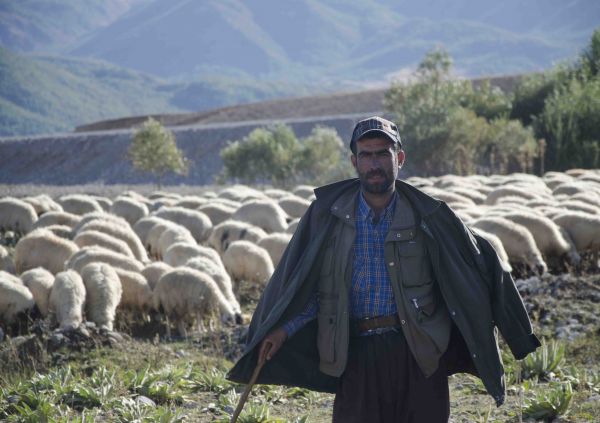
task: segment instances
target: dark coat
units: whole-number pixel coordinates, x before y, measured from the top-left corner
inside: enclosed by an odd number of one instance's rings
[[[404,194],[416,212],[419,229],[426,234],[434,272],[455,327],[446,359],[449,372],[468,371],[478,375],[499,406],[504,400],[504,373],[498,347],[495,328],[499,329],[515,358],[522,359],[541,344],[533,333],[527,313],[510,274],[503,271],[495,251],[486,240],[473,234],[445,203],[434,199],[408,184],[396,180],[396,188]],[[330,211],[331,205],[345,191],[359,189],[359,180],[351,179],[315,189],[316,198],[302,218],[295,233],[263,294],[255,311],[249,328],[246,348],[242,356],[227,375],[234,382],[247,383],[256,364],[259,344],[268,333],[299,313],[316,286],[318,271],[314,265],[323,241],[334,218]],[[335,392],[338,379],[319,372],[319,356],[316,345],[317,322],[312,321],[285,342],[281,349],[264,367],[258,379],[258,383],[298,386],[318,391]]]

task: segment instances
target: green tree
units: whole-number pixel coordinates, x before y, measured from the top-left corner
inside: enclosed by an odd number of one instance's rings
[[[305,182],[320,185],[348,178],[354,176],[355,172],[351,164],[349,157],[349,151],[335,129],[319,126],[315,126],[308,137],[300,140],[301,144],[302,152],[300,160],[297,166],[297,170],[299,179]]]
[[[149,172],[155,175],[157,179],[157,183],[160,187],[163,177],[169,172],[174,172],[181,175],[187,174],[188,170],[188,162],[182,152],[177,147],[174,134],[165,128],[156,120],[149,118],[134,134],[133,139],[128,151],[129,156],[134,168],[142,171]]]

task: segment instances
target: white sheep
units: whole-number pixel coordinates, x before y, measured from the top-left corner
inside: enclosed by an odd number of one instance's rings
[[[531,233],[524,226],[510,221],[501,217],[484,217],[475,221],[472,226],[497,236],[502,242],[502,244],[507,254],[512,261],[524,263],[541,274],[547,272],[547,266],[539,250]]]
[[[170,199],[177,201],[181,199],[182,197],[181,195],[173,192],[162,191],[158,190],[160,191],[153,191],[149,196],[148,194],[148,199],[152,200],[157,199],[161,199],[165,198]]]
[[[104,328],[112,331],[117,307],[121,301],[122,291],[122,287],[121,282],[117,273],[111,266],[104,263],[98,263],[94,262],[84,266],[81,272],[81,277],[86,290],[86,303],[85,308],[87,320],[93,322],[100,328]]]
[[[119,239],[100,231],[86,229],[79,232],[73,240],[73,242],[81,248],[89,246],[99,246],[104,248],[124,255],[135,259],[135,257],[129,246],[123,241]]]
[[[108,213],[109,212],[111,207],[112,207],[112,200],[109,199],[105,197],[96,195],[90,195],[90,197],[96,201],[100,206],[104,212]]]
[[[156,224],[161,223],[168,222],[167,220],[154,216],[147,216],[137,221],[133,226],[133,230],[136,234],[145,248],[149,251],[148,240],[148,235],[150,231]]]
[[[301,197],[294,195],[288,195],[278,200],[278,205],[284,210],[286,214],[292,218],[299,218],[303,216],[310,206],[311,202]]]
[[[152,290],[146,279],[141,272],[128,271],[117,267],[113,267],[119,277],[122,288],[122,293],[121,300],[119,304],[119,308],[133,310],[140,312],[148,312],[152,307],[152,299],[153,297]]]
[[[172,269],[173,267],[164,262],[159,261],[148,264],[142,271],[141,274],[146,278],[147,282],[150,287],[153,292],[156,285],[161,277],[166,273]]]
[[[243,280],[257,283],[263,287],[274,272],[274,268],[273,263],[269,254],[265,249],[249,241],[241,240],[231,243],[223,254],[223,263],[227,271],[233,280],[237,282]]]
[[[270,198],[276,200],[278,200],[284,197],[290,196],[290,195],[294,196],[294,194],[292,194],[288,191],[280,189],[272,188],[273,189],[268,189],[264,191],[264,194]],[[303,197],[298,197],[301,198]]]
[[[145,245],[148,250],[153,258],[159,258],[160,249],[159,244],[159,240],[164,231],[168,229],[177,228],[181,228],[181,226],[171,221],[165,220],[164,219],[161,221],[156,223],[152,226],[148,232]]]
[[[229,187],[222,190],[218,193],[218,197],[221,198],[239,202],[243,202],[246,198],[262,198],[266,196],[263,193],[247,186],[243,185],[236,185]]]
[[[291,239],[292,235],[288,233],[273,233],[267,235],[258,241],[257,245],[265,249],[269,254],[272,260],[274,267],[278,265],[284,252],[288,245]]]
[[[249,223],[259,227],[268,232],[284,232],[287,228],[287,215],[283,209],[276,203],[272,200],[251,200],[241,205],[232,216],[232,219]]]
[[[16,270],[18,274],[30,269],[38,267],[42,267],[55,274],[63,270],[65,261],[80,249],[79,247],[71,241],[60,237],[45,229],[37,229],[20,239],[15,248],[14,258]]]
[[[478,235],[487,240],[491,244],[499,258],[502,267],[504,271],[508,272],[512,272],[512,268],[510,265],[508,256],[504,248],[501,240],[495,235],[477,228],[472,228],[473,232]]]
[[[123,241],[128,245],[135,258],[140,261],[145,262],[149,261],[147,253],[142,243],[135,233],[126,222],[122,225],[116,225],[114,222],[101,220],[93,220],[82,226],[77,233],[85,231],[93,230],[101,232],[114,237]]]
[[[49,299],[49,313],[58,323],[60,329],[66,331],[75,329],[79,327],[83,320],[83,311],[86,295],[85,287],[80,275],[71,269],[57,274],[52,287]]]
[[[45,269],[40,267],[26,271],[20,275],[23,284],[31,291],[35,302],[42,316],[47,317],[49,310],[49,298],[55,279],[54,275]]]
[[[197,196],[191,195],[189,196],[184,196],[173,205],[175,208],[180,207],[195,210],[199,207],[207,203],[208,200],[204,198]]]
[[[298,225],[300,221],[300,218],[296,218],[289,223],[287,229],[286,228],[286,233],[290,233],[292,234],[295,232]]]
[[[79,216],[79,220],[75,226],[73,227],[73,231],[75,234],[79,232],[83,226],[93,221],[108,221],[113,224],[117,226],[127,226],[129,225],[127,221],[121,217],[102,211],[95,211],[97,212],[92,212]]]
[[[221,263],[221,259],[218,252],[212,248],[185,242],[180,242],[172,245],[166,250],[162,258],[164,262],[173,267],[183,266],[189,259],[200,256],[207,257],[217,263]]]
[[[36,196],[31,196],[22,198],[22,200],[32,205],[34,208],[38,216],[40,216],[48,212],[53,211],[63,211],[62,206],[53,200],[52,198],[45,194],[41,194]]]
[[[575,265],[579,263],[580,257],[574,245],[570,244],[568,240],[564,238],[558,225],[548,218],[531,212],[516,211],[503,215],[504,218],[522,225],[530,231],[540,251],[546,258],[551,257],[560,258],[565,255],[571,264]]]
[[[0,245],[0,271],[5,271],[14,275],[16,271],[13,259],[10,256],[8,252],[4,247]]]
[[[191,268],[179,267],[162,276],[155,288],[154,295],[154,305],[157,310],[162,309],[167,317],[167,336],[171,337],[170,328],[170,321],[175,321],[181,337],[187,335],[187,326],[195,320],[199,331],[202,331],[203,319],[216,309],[220,311],[221,319],[224,323],[235,321],[235,313],[230,303],[224,296],[214,280],[207,274]]]
[[[85,247],[78,251],[70,257],[68,259],[64,265],[64,269],[72,269],[80,273],[84,266],[92,262],[100,262],[108,264],[116,268],[134,272],[141,272],[143,268],[143,263],[122,254],[117,253],[98,246],[93,246],[91,247]]]
[[[148,215],[149,213],[148,207],[143,203],[134,199],[126,197],[117,197],[110,208],[110,213],[123,218],[132,226],[140,219]]]
[[[90,196],[81,194],[70,194],[62,196],[58,199],[58,202],[62,207],[65,212],[67,212],[78,215],[83,215],[87,213],[94,212],[103,212],[103,208],[95,199]]]
[[[306,185],[299,185],[292,189],[292,193],[300,197],[307,199],[313,195],[315,187],[314,186]]]
[[[196,241],[199,243],[206,241],[212,228],[212,223],[209,217],[200,211],[187,209],[183,207],[163,207],[153,214],[156,216],[171,221],[188,229]]]
[[[13,280],[13,275],[0,271],[0,322],[4,328],[13,323],[18,314],[29,311],[36,305],[32,294],[29,289],[20,283],[15,283]]]
[[[63,225],[48,225],[50,226],[46,226],[42,229],[44,229],[51,232],[57,236],[62,238],[65,239],[71,240],[72,236],[72,230],[69,226]]]
[[[185,263],[185,267],[187,267],[201,271],[209,275],[215,282],[225,297],[231,304],[236,315],[236,322],[241,324],[241,307],[234,293],[231,278],[220,261],[216,262],[205,256],[201,256],[190,259]]]
[[[178,225],[175,227],[171,227],[162,232],[161,236],[159,237],[158,244],[157,257],[162,260],[165,253],[172,245],[179,243],[187,243],[191,245],[197,245],[194,238],[188,229],[182,226]]]
[[[0,278],[13,283],[24,286],[23,281],[17,276],[8,272],[0,270]]]
[[[18,233],[25,234],[31,231],[38,218],[37,213],[32,205],[22,200],[10,197],[0,199],[0,230],[11,230]]]
[[[600,214],[600,209],[593,205],[582,201],[576,200],[570,200],[559,203],[558,207],[565,209],[574,211],[578,211],[591,214],[596,215]]]
[[[512,196],[522,197],[527,200],[531,200],[538,199],[543,196],[539,194],[533,190],[528,190],[524,188],[520,187],[516,187],[500,186],[493,191],[488,194],[483,204],[489,205],[493,205],[501,201],[503,197]]]
[[[40,228],[53,225],[63,225],[68,227],[73,228],[78,224],[82,217],[80,216],[62,211],[50,211],[40,216],[33,226],[34,229]]]
[[[216,202],[212,202],[198,207],[198,211],[199,211],[207,215],[210,219],[213,225],[217,225],[228,219],[230,219],[233,214],[237,208],[222,203]]]
[[[600,248],[600,216],[579,212],[565,212],[553,218],[554,222],[566,230],[574,243],[577,250],[580,253],[590,250],[594,252],[594,256],[595,264],[597,264],[597,255]]]
[[[260,228],[248,223],[232,220],[227,220],[214,227],[207,243],[221,254],[225,251],[231,242],[239,240],[247,240],[256,243],[267,234]]]

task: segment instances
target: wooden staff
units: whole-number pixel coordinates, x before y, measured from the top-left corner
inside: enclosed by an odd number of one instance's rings
[[[272,344],[268,343],[266,347],[265,353],[259,359],[251,378],[244,391],[239,401],[236,409],[229,423],[236,423],[239,416],[251,391],[253,386],[256,382],[257,378],[265,363]]]

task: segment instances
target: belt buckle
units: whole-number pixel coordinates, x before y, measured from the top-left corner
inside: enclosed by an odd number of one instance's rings
[[[393,326],[388,326],[386,327],[377,328],[373,329],[370,329],[362,333],[361,336],[376,335],[380,335],[388,332],[393,331],[397,332],[397,328]]]

